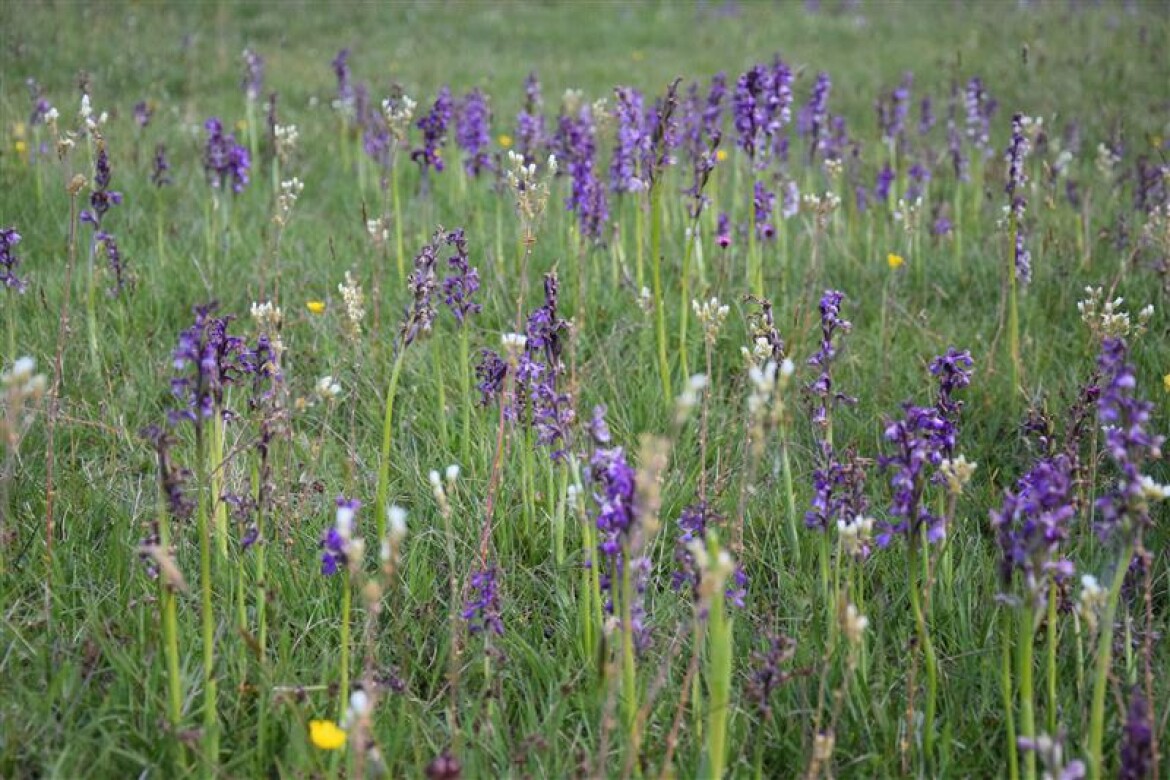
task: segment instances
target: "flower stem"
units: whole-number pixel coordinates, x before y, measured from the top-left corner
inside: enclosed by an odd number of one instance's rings
[[[1036,738],[1034,703],[1033,664],[1034,626],[1033,611],[1031,605],[1026,602],[1018,608],[1017,664],[1017,673],[1019,684],[1020,738],[1031,741]],[[1036,750],[1026,750],[1024,754],[1024,777],[1028,780],[1036,780]]]
[[[727,730],[730,714],[730,693],[732,670],[732,623],[725,614],[725,600],[724,589],[720,581],[711,591],[708,633],[708,656],[707,667],[709,698],[708,705],[708,725],[703,763],[706,771],[701,771],[701,777],[722,778],[725,773],[727,748],[726,744]],[[712,533],[708,541],[708,554],[712,560],[719,560],[719,546]]]
[[[937,662],[922,605],[922,596],[920,592],[925,586],[925,577],[912,584],[910,590],[910,598],[927,678],[927,683],[923,730],[923,742],[924,764],[928,774],[933,765],[934,737],[934,726],[937,696]],[[919,555],[919,542],[910,538],[908,545],[910,560],[910,574],[912,578],[918,577],[917,567],[917,559]]]
[[[352,585],[348,565],[343,569],[341,578],[343,587],[341,608],[339,682],[339,720],[345,716],[348,706],[350,682],[350,621],[352,605]]]
[[[650,241],[653,289],[660,377],[662,384],[664,401],[669,402],[672,397],[669,365],[667,355],[665,323],[665,313],[663,305],[663,293],[661,275],[661,245],[662,223],[661,184],[652,186],[650,193]]]
[[[1014,702],[1012,676],[1012,643],[1013,625],[1011,611],[1005,608],[1001,614],[1001,693],[1004,710],[1004,716],[1006,732],[1006,751],[1008,760],[1009,780],[1018,780],[1019,774],[1017,742],[1014,715]]]
[[[1090,780],[1101,780],[1105,771],[1103,750],[1105,701],[1112,655],[1113,630],[1121,588],[1135,547],[1134,540],[1129,540],[1117,561],[1116,568],[1100,626],[1093,693],[1091,703],[1090,732],[1087,755]]]
[[[389,481],[390,463],[390,451],[392,432],[394,402],[406,347],[402,344],[393,364],[386,395],[383,430],[375,505],[375,521],[378,541],[385,537],[387,520],[386,515]]]
[[[215,634],[214,613],[212,594],[212,547],[211,532],[208,514],[208,456],[202,430],[198,429],[196,435],[197,462],[200,473],[198,481],[199,487],[196,514],[200,551],[200,578],[203,676],[204,688],[204,703],[203,740],[205,765],[204,770],[208,777],[214,776],[218,765],[218,736],[217,684],[214,667]]]

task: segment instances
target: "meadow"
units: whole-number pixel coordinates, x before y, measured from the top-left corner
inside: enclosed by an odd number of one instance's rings
[[[0,777],[844,777],[1160,778],[1170,774],[1170,647],[1169,473],[1161,454],[1170,398],[1170,13],[1158,3],[819,3],[5,4],[0,10],[0,263],[5,311],[0,403]]]

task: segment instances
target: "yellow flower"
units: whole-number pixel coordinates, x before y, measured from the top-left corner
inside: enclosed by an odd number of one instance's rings
[[[236,122],[235,128],[236,127],[237,132],[244,132],[247,128],[247,121],[241,119]]]
[[[1165,392],[1170,393],[1170,374],[1163,375],[1163,383]]]
[[[27,144],[23,139],[19,139],[14,142],[14,150],[15,154],[22,156],[27,152]]]
[[[895,270],[901,267],[905,262],[903,257],[894,253],[889,253],[887,256],[887,262],[890,269]]]
[[[306,303],[307,308],[309,312],[315,315],[320,315],[325,311],[326,307],[325,302],[317,300],[311,300]]]
[[[727,160],[728,156],[727,150],[722,149],[716,150],[716,158],[718,162],[723,162]]]
[[[640,62],[644,60],[645,56],[643,52],[639,50],[634,50],[631,55],[632,60],[636,62]]]
[[[513,140],[511,136],[507,134],[500,134],[498,137],[498,142],[501,147],[505,149],[510,149],[513,143]]]
[[[332,720],[311,720],[309,726],[311,743],[320,750],[337,750],[343,747],[346,741],[346,732],[337,726]]]

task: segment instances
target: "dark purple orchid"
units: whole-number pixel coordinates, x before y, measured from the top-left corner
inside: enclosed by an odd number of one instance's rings
[[[441,155],[447,132],[452,117],[453,105],[449,88],[444,86],[439,91],[430,111],[416,122],[416,127],[423,132],[423,145],[412,151],[411,159],[418,163],[424,176],[433,168],[435,172],[443,172],[444,162]]]
[[[465,152],[464,169],[469,176],[478,177],[481,171],[492,170],[493,164],[489,154],[491,113],[485,96],[481,90],[475,88],[463,98],[458,110],[455,135],[458,146]]]
[[[463,619],[467,621],[469,633],[475,634],[487,631],[500,635],[504,634],[504,627],[501,617],[498,582],[498,569],[494,566],[488,565],[473,573],[469,583],[470,594],[461,613]]]
[[[237,194],[241,193],[248,184],[251,162],[248,150],[235,142],[234,134],[225,134],[220,120],[214,117],[207,120],[204,126],[208,134],[203,161],[205,171],[212,188],[219,189],[226,185],[230,185],[232,191]]]
[[[24,293],[27,288],[27,282],[15,274],[22,262],[13,249],[23,240],[21,235],[14,227],[10,227],[0,230],[0,281],[6,287],[19,293]]]

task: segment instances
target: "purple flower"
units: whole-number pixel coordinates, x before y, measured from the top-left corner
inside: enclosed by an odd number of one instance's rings
[[[99,230],[94,237],[96,244],[101,247],[106,256],[108,269],[114,280],[113,286],[106,290],[111,297],[118,297],[125,289],[129,285],[133,284],[133,277],[128,274],[114,235]]]
[[[1012,119],[1012,137],[1004,158],[1008,165],[1007,182],[1004,189],[1009,199],[1009,211],[1014,239],[1014,251],[1016,278],[1023,284],[1027,284],[1031,278],[1030,252],[1026,248],[1024,239],[1025,233],[1024,220],[1027,202],[1023,194],[1028,179],[1025,169],[1026,160],[1031,150],[1031,145],[1026,132],[1023,116],[1017,112]]]
[[[144,101],[137,102],[133,109],[133,116],[136,123],[140,129],[145,129],[149,124],[153,114],[153,110],[148,102]]]
[[[336,511],[335,522],[323,534],[319,543],[321,550],[321,572],[323,576],[332,576],[349,565],[356,513],[362,503],[358,500],[338,496],[336,500]]]
[[[874,194],[877,199],[883,202],[887,202],[889,198],[890,190],[894,180],[894,171],[887,161],[878,173],[875,184],[874,190]]]
[[[598,531],[597,555],[599,559],[591,564],[600,566],[599,577],[601,589],[605,596],[605,611],[611,615],[615,614],[615,594],[619,592],[626,565],[630,566],[630,575],[634,592],[630,606],[631,623],[630,627],[635,647],[640,651],[649,646],[650,636],[648,628],[645,624],[644,595],[650,569],[649,558],[641,557],[626,561],[631,552],[640,542],[635,501],[636,474],[626,460],[622,447],[605,448],[597,447],[590,458],[590,470],[594,501],[597,506],[596,527]]]
[[[504,632],[504,626],[500,616],[499,590],[497,581],[498,571],[495,566],[486,566],[471,575],[470,582],[470,594],[461,615],[468,623],[469,633],[476,634],[486,630],[501,636]]]
[[[909,111],[910,93],[913,82],[913,73],[906,72],[899,85],[886,96],[880,97],[875,104],[878,120],[878,125],[884,144],[902,146],[905,122]]]
[[[722,212],[718,215],[717,224],[717,242],[720,247],[726,249],[732,242],[730,220],[729,216],[726,212]]]
[[[558,388],[558,380],[565,370],[560,358],[562,346],[561,340],[568,327],[567,322],[558,316],[558,282],[555,273],[549,272],[544,279],[545,302],[528,316],[525,351],[521,358],[517,373],[519,401],[531,414],[530,423],[536,431],[538,444],[552,448],[551,457],[555,462],[567,456],[566,449],[570,440],[570,430],[575,417],[571,396]],[[512,408],[513,419],[523,419],[522,410]]]
[[[1104,449],[1118,472],[1115,481],[1096,501],[1098,534],[1103,540],[1114,534],[1121,533],[1127,538],[1136,532],[1139,527],[1147,527],[1151,524],[1150,501],[1166,491],[1141,472],[1147,462],[1160,459],[1165,437],[1148,431],[1153,404],[1135,398],[1136,378],[1134,367],[1127,361],[1128,349],[1124,339],[1105,338],[1097,364],[1103,380],[1097,407],[1097,417],[1105,432]]]
[[[835,290],[826,290],[819,304],[821,316],[821,340],[819,350],[807,360],[809,366],[818,366],[821,372],[816,379],[805,387],[806,391],[816,399],[817,406],[813,415],[813,424],[822,431],[828,423],[830,410],[836,403],[855,404],[856,399],[838,392],[834,393],[831,374],[832,363],[836,356],[840,335],[851,332],[852,324],[840,316],[841,305],[845,298],[844,294]]]
[[[337,82],[337,100],[343,106],[353,105],[354,93],[351,83],[351,73],[348,62],[350,54],[348,47],[340,50],[331,63]]]
[[[960,182],[969,181],[967,161],[963,153],[962,142],[962,135],[959,131],[957,117],[958,89],[957,85],[953,85],[950,100],[948,106],[947,131],[948,155],[951,159],[952,167],[956,180]]]
[[[754,185],[753,195],[754,225],[757,238],[761,240],[771,240],[775,238],[775,228],[771,220],[776,198],[775,193],[766,189],[762,181],[757,180]]]
[[[98,153],[94,166],[94,172],[93,191],[90,197],[90,209],[82,211],[80,215],[81,221],[88,223],[99,229],[104,216],[111,207],[121,204],[123,200],[122,193],[109,190],[112,179],[112,173],[107,152],[104,143],[100,143]]]
[[[974,77],[968,83],[965,94],[966,118],[966,129],[968,139],[976,149],[986,156],[990,153],[990,120],[997,108],[997,102],[988,95],[980,78]]]
[[[696,542],[705,546],[708,530],[724,522],[726,518],[715,512],[704,500],[683,509],[677,522],[680,532],[675,548],[675,557],[678,567],[672,574],[672,587],[676,592],[686,587],[690,588],[693,596],[697,596],[702,574],[690,550],[691,545]],[[725,588],[725,598],[736,607],[741,608],[745,607],[746,587],[749,578],[738,564],[731,581]]]
[[[478,381],[476,387],[481,395],[481,405],[486,406],[502,392],[507,370],[507,364],[497,353],[488,349],[482,349],[480,361],[475,368],[476,377]]]
[[[734,127],[737,134],[737,145],[747,153],[750,159],[754,161],[758,152],[765,120],[764,111],[761,101],[768,76],[766,69],[761,65],[756,65],[741,75],[737,81],[732,100]]]
[[[229,183],[234,193],[240,194],[249,182],[250,156],[246,148],[237,144],[233,134],[224,134],[221,121],[214,117],[205,122],[204,128],[209,132],[203,160],[205,171],[212,187],[218,189]]]
[[[785,671],[781,667],[791,662],[795,656],[797,642],[785,635],[769,632],[767,636],[768,648],[766,652],[752,651],[752,670],[747,685],[746,696],[760,714],[763,720],[770,721],[772,717],[772,709],[770,701],[774,692],[799,673]]]
[[[466,238],[462,229],[455,229],[446,234],[445,241],[447,245],[454,248],[455,254],[448,258],[448,265],[454,272],[443,280],[442,286],[445,304],[450,308],[458,323],[462,326],[469,315],[479,313],[482,308],[481,304],[471,301],[472,296],[480,289],[479,271],[469,264]]]
[[[27,282],[15,274],[22,262],[13,249],[23,240],[21,235],[13,226],[5,229],[0,229],[0,281],[8,288],[14,290],[22,295],[27,289]]]
[[[456,126],[456,143],[465,151],[464,169],[469,176],[478,177],[481,170],[492,170],[492,162],[488,152],[490,141],[490,128],[491,114],[484,95],[479,89],[474,89],[465,96],[459,108]]]
[[[916,162],[910,168],[909,173],[910,185],[907,190],[906,197],[907,202],[913,202],[921,198],[925,189],[925,185],[931,180],[931,174],[929,169],[920,163]]]
[[[1122,780],[1142,780],[1151,776],[1153,757],[1153,726],[1148,702],[1138,687],[1134,686],[1131,690],[1126,720],[1123,728],[1121,750],[1121,764],[1118,777]]]
[[[193,325],[180,333],[178,344],[173,354],[173,366],[177,374],[171,381],[172,394],[181,402],[180,408],[169,413],[172,425],[188,419],[199,428],[204,420],[216,412],[227,414],[223,406],[225,386],[232,383],[241,369],[240,357],[246,349],[243,340],[226,332],[231,318],[217,318],[212,316],[217,304],[212,303],[194,307],[195,321]]]
[[[951,236],[953,231],[953,224],[949,217],[943,215],[939,215],[932,224],[931,229],[931,234],[937,238],[947,238]]]
[[[810,510],[805,514],[805,526],[810,529],[826,532],[840,521],[850,524],[866,514],[868,503],[865,493],[866,474],[863,461],[852,447],[848,448],[838,457],[832,444],[827,441],[820,441],[820,462],[813,472],[813,497]]]
[[[803,107],[798,118],[797,129],[799,134],[809,138],[809,157],[810,161],[815,159],[817,153],[824,141],[827,128],[827,104],[831,88],[831,80],[827,72],[820,72],[812,89],[808,103]]]
[[[674,165],[676,160],[672,152],[679,146],[681,139],[675,113],[679,103],[677,91],[681,79],[675,79],[667,88],[666,94],[645,112],[644,133],[649,139],[643,150],[642,167],[642,181],[651,188],[661,177],[666,167]]]
[[[1049,581],[1066,581],[1074,572],[1072,563],[1062,555],[1069,536],[1069,527],[1076,514],[1076,499],[1071,460],[1063,454],[1050,458],[1042,458],[1019,480],[1015,491],[1005,490],[1001,509],[991,511],[991,523],[1001,550],[1001,576],[1005,586],[1010,584],[1014,574],[1020,575],[1031,606],[1038,610],[1045,604]]]
[[[32,109],[29,117],[28,124],[35,127],[40,124],[44,124],[48,113],[52,107],[48,100],[44,96],[42,87],[34,78],[30,77],[26,80],[26,84],[32,104]]]
[[[920,407],[906,402],[903,406],[903,418],[887,421],[884,438],[893,445],[893,455],[879,457],[879,466],[890,475],[890,483],[893,493],[889,514],[897,520],[883,522],[877,539],[880,546],[885,547],[898,535],[905,535],[911,545],[917,545],[923,528],[927,529],[928,542],[938,542],[946,537],[945,518],[933,515],[923,496],[929,475],[928,469],[936,469],[943,459],[947,444],[946,437],[952,428],[935,407]]]
[[[161,143],[156,146],[151,179],[152,183],[157,187],[161,187],[171,183],[171,180],[168,174],[170,167],[166,154],[165,145]]]
[[[523,156],[526,165],[536,162],[538,157],[543,157],[543,151],[546,144],[544,118],[542,111],[542,101],[540,84],[535,73],[530,73],[525,82],[525,108],[517,115],[516,146],[517,153]]]
[[[433,297],[438,285],[435,271],[438,247],[443,237],[441,233],[436,232],[429,243],[424,245],[414,259],[414,267],[408,279],[408,289],[411,295],[411,303],[400,326],[400,334],[403,340],[403,348],[407,347],[419,337],[430,333],[436,314]]]
[[[636,89],[629,87],[616,87],[615,92],[616,103],[614,113],[617,124],[617,140],[610,167],[610,187],[615,193],[637,192],[645,189],[645,182],[637,176],[637,162],[645,156],[650,140],[642,128],[643,114],[643,97]]]
[[[799,213],[800,205],[800,195],[798,187],[795,181],[790,179],[784,183],[781,189],[781,217],[786,220],[790,219]]]
[[[560,115],[554,143],[558,159],[567,163],[567,170],[572,180],[571,194],[566,200],[566,208],[577,214],[581,236],[595,240],[601,239],[603,226],[608,219],[608,205],[604,188],[598,178],[594,169],[596,154],[595,128],[589,107],[583,104],[574,117],[564,112]]]
[[[244,63],[244,73],[241,84],[248,101],[255,101],[259,99],[263,88],[264,66],[264,61],[261,56],[250,48],[246,48],[243,52],[242,56]]]
[[[447,129],[451,120],[453,106],[449,88],[444,86],[439,91],[430,111],[416,122],[416,127],[423,132],[423,145],[412,152],[411,159],[418,163],[424,176],[431,167],[437,172],[444,171],[444,163],[441,156],[441,148],[445,144]]]
[[[929,372],[937,378],[939,383],[938,398],[936,404],[941,416],[953,425],[957,425],[963,403],[952,398],[955,391],[969,387],[974,362],[968,350],[959,351],[950,346],[946,353],[933,359],[929,365]]]
[[[933,111],[931,98],[925,95],[920,102],[919,119],[918,130],[919,134],[924,136],[928,134],[934,126],[936,122]]]

